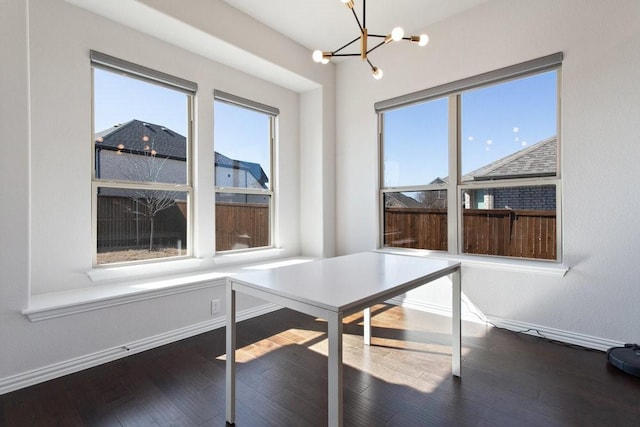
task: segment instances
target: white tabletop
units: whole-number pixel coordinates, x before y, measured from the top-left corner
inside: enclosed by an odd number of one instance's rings
[[[343,312],[364,307],[402,293],[402,288],[411,289],[420,284],[451,273],[459,267],[459,262],[440,260],[378,252],[363,252],[350,255],[324,259],[305,263],[270,269],[240,273],[231,278],[231,282],[307,304],[336,312]]]

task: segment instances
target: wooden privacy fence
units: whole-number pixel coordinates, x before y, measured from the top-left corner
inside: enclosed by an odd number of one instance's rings
[[[98,200],[98,250],[121,248],[148,248],[149,244],[151,220],[146,214],[144,206],[136,203],[135,198],[102,196]],[[225,203],[216,202],[216,251],[269,246],[269,208],[266,204]],[[154,246],[175,246],[180,243],[182,248],[186,248],[186,203],[178,201],[175,205],[159,212],[154,219]]]
[[[384,218],[385,224],[384,231],[385,229],[384,242],[385,246],[438,250],[447,251],[447,218],[446,209],[411,208],[397,207],[386,208]]]
[[[556,260],[557,256],[556,241],[556,211],[497,209],[464,209],[463,214],[463,253],[475,254],[496,255],[527,258]],[[437,250],[447,250],[447,215],[445,209],[399,208],[385,208],[385,229],[384,246],[402,247]]]
[[[121,248],[148,248],[151,235],[151,219],[148,214],[148,210],[143,203],[137,203],[135,198],[115,196],[99,196],[97,206],[97,244],[98,250]],[[179,243],[182,248],[186,248],[186,202],[176,202],[176,204],[157,213],[153,220],[153,246],[176,247]]]
[[[270,233],[269,208],[267,204],[232,203],[216,202],[216,249],[217,251],[268,246]]]

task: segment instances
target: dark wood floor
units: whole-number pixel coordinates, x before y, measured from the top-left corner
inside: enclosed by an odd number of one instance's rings
[[[346,319],[344,343],[345,376],[344,405],[346,426],[640,426],[640,379],[627,375],[608,365],[604,353],[573,348],[473,323],[463,323],[462,380],[451,377],[450,319],[413,310],[381,305],[374,308],[372,347],[362,345],[362,319],[359,314]],[[0,426],[224,426],[224,328],[58,379],[0,396]],[[279,311],[239,323],[237,426],[326,426],[326,322],[288,310]]]

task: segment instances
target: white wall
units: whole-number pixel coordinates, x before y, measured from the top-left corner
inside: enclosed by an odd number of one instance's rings
[[[22,313],[36,296],[89,291],[115,282],[92,282],[87,274],[91,267],[92,240],[91,233],[91,73],[88,54],[91,49],[196,82],[200,86],[196,98],[196,149],[198,162],[194,169],[194,186],[202,203],[196,204],[194,215],[199,226],[195,255],[204,260],[214,257],[213,184],[214,169],[213,132],[213,88],[279,108],[278,141],[275,160],[277,173],[276,227],[281,257],[320,253],[333,244],[333,230],[326,230],[302,252],[300,243],[307,233],[301,227],[300,188],[300,136],[310,132],[301,126],[301,117],[328,110],[322,98],[300,105],[306,89],[330,90],[332,102],[334,68],[310,67],[307,50],[216,0],[193,0],[188,8],[180,7],[179,21],[171,17],[170,22],[183,30],[176,39],[191,31],[201,39],[234,52],[270,69],[268,80],[242,71],[253,71],[249,65],[241,71],[210,59],[216,53],[193,44],[185,47],[191,40],[169,43],[151,35],[158,27],[140,28],[146,34],[74,5],[109,8],[114,4],[100,1],[29,0],[28,2],[0,1],[0,52],[2,56],[0,160],[1,196],[4,204],[0,214],[1,233],[0,286],[0,392],[45,373],[55,376],[59,364],[72,368],[122,346],[212,321],[210,301],[215,298],[224,300],[224,286],[214,286],[31,323]],[[237,32],[269,44],[260,57],[210,33],[234,24]],[[333,115],[324,116],[321,129],[308,144],[331,153],[334,138]],[[149,1],[151,9],[146,10],[145,20],[166,19],[178,2]],[[314,189],[317,205],[326,210],[325,198],[332,207],[333,189],[326,186]],[[309,168],[323,170],[332,158],[307,158]],[[263,303],[248,297],[239,301],[239,310],[250,310]],[[288,77],[286,87],[274,83],[278,70]],[[139,7],[143,2],[124,0],[118,8]],[[214,7],[216,13],[203,20],[203,9]],[[227,62],[234,65],[235,56]]]
[[[564,278],[527,273],[467,267],[463,271],[463,290],[466,295],[485,315],[568,332],[624,342],[640,342],[640,317],[637,255],[640,251],[640,233],[635,225],[640,207],[638,163],[640,159],[640,143],[637,130],[640,113],[640,86],[636,83],[640,70],[640,2],[633,0],[610,1],[554,0],[525,1],[494,0],[426,29],[431,43],[422,50],[408,44],[391,45],[376,51],[374,63],[385,71],[381,81],[369,78],[369,69],[359,61],[348,61],[338,66],[336,112],[339,119],[336,130],[337,222],[337,251],[341,254],[376,248],[378,235],[377,198],[378,156],[374,102],[424,89],[557,52],[564,52],[561,101],[562,210],[564,263],[572,268]],[[430,304],[450,305],[444,284],[433,289],[424,289],[412,297]]]
[[[22,308],[29,296],[29,164],[28,69],[27,10],[25,2],[12,2],[2,1],[0,7],[0,54],[3,59],[0,63],[0,94],[0,168],[0,198],[2,205],[0,212],[0,344],[2,348],[0,355],[0,378],[10,372],[17,372],[22,354],[12,352],[13,342],[16,338],[14,331],[26,322],[15,312]]]

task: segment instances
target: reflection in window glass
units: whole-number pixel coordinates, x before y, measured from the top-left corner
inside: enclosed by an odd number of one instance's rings
[[[187,184],[187,151],[188,95],[184,93],[161,86],[96,68],[94,74],[94,113],[95,177],[101,179],[124,181]]]
[[[462,127],[461,156],[463,181],[477,180],[478,178],[491,179],[519,178],[533,176],[555,176],[557,170],[555,137],[557,130],[557,72],[553,71],[506,82],[466,92],[461,95]],[[537,149],[537,164],[531,164],[533,156],[529,156],[529,160],[513,158]],[[554,140],[553,145],[543,143]]]
[[[383,160],[383,188],[427,184],[437,182],[448,175],[448,145],[447,98],[437,100],[389,111],[384,113]]]
[[[265,195],[234,193],[217,193],[216,198],[216,247],[218,251],[225,251],[269,246],[270,232],[269,212],[271,196]]]

